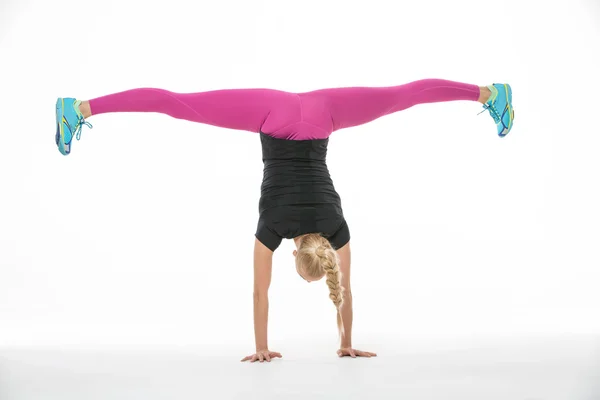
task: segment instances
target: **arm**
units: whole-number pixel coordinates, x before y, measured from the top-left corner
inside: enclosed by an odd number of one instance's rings
[[[350,274],[351,258],[350,245],[348,244],[337,251],[340,262],[340,271],[342,275],[341,285],[343,288],[343,301],[341,309],[337,316],[338,320],[338,327],[341,327],[341,321],[343,324],[343,332],[340,328],[340,335],[341,341],[340,348],[352,348],[352,335],[351,337],[353,318],[352,296],[350,282]],[[340,322],[340,313],[342,318]]]
[[[256,350],[257,352],[268,349],[268,337],[267,333],[268,323],[268,311],[269,307],[268,296],[268,290],[270,285],[272,272],[272,260],[273,252],[255,238],[254,261],[254,290],[253,294],[254,306],[254,323]]]
[[[377,355],[374,353],[358,350],[352,347],[352,332],[353,314],[352,295],[350,283],[350,276],[351,258],[350,245],[347,244],[337,251],[340,263],[339,267],[342,275],[341,284],[343,288],[343,302],[338,317],[338,327],[341,327],[340,320],[340,313],[343,325],[343,333],[340,328],[340,335],[341,339],[340,348],[337,353],[340,357],[344,356],[359,357],[372,357]]]
[[[268,310],[269,306],[268,299],[268,290],[271,282],[272,260],[273,252],[257,239],[255,239],[254,258],[254,289],[253,293],[254,315],[254,322],[256,353],[248,356],[241,360],[253,362],[258,361],[262,362],[265,360],[269,363],[273,357],[282,357],[280,353],[275,352],[268,350],[268,337],[267,333],[268,323]]]

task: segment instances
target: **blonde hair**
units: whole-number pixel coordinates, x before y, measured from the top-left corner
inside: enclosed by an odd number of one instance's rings
[[[326,283],[329,289],[329,297],[333,302],[338,312],[338,326],[343,333],[340,309],[343,303],[343,288],[340,283],[341,279],[341,273],[339,267],[339,261],[337,253],[332,247],[329,241],[317,233],[313,233],[303,237],[297,251],[296,260],[297,267],[303,270],[306,275],[314,279],[320,279],[326,275]]]

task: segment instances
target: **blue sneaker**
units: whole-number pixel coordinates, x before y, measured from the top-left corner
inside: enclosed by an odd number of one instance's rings
[[[91,124],[85,121],[83,116],[79,110],[79,106],[82,102],[72,98],[58,98],[56,105],[56,135],[55,140],[59,150],[65,156],[70,154],[73,136],[76,136],[76,140],[80,140],[82,126],[84,124],[90,128],[92,128]]]
[[[488,87],[492,93],[489,99],[483,107],[485,111],[489,111],[497,126],[497,132],[500,137],[506,136],[510,131],[512,129],[514,117],[514,110],[512,104],[512,91],[509,84],[494,84]]]

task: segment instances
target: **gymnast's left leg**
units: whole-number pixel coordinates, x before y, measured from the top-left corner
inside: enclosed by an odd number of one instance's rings
[[[506,136],[512,128],[514,115],[512,104],[512,90],[509,84],[495,84],[487,86],[483,86],[439,79],[424,79],[397,86],[381,87],[348,87],[323,89],[300,94],[305,98],[315,100],[327,108],[333,123],[333,131],[363,124],[392,113],[403,110],[418,104],[463,100],[478,101],[483,104],[484,110],[489,111],[497,126],[497,132],[500,137]]]

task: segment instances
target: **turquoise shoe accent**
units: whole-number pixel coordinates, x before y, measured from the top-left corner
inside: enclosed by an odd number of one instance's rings
[[[55,141],[61,154],[66,155],[70,154],[73,136],[75,136],[77,140],[80,140],[82,128],[84,124],[90,128],[94,128],[91,124],[85,120],[79,109],[81,102],[73,98],[58,98],[56,104],[56,132]]]
[[[510,84],[494,84],[488,87],[492,93],[492,95],[486,104],[483,105],[484,111],[489,111],[490,114],[497,126],[497,132],[500,137],[506,136],[511,130],[513,126],[514,114],[514,110],[512,104],[512,90]]]

